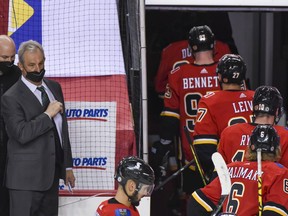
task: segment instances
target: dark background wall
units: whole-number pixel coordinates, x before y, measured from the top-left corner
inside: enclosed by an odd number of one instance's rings
[[[147,55],[148,102],[149,126],[149,134],[157,134],[158,122],[159,117],[162,107],[162,102],[157,96],[154,89],[154,79],[159,65],[162,49],[172,42],[180,40],[186,39],[189,31],[194,25],[201,25],[206,24],[210,26],[214,33],[216,38],[229,44],[231,49],[235,53],[239,53],[244,59],[248,67],[247,76],[250,81],[251,89],[255,90],[259,85],[273,85],[279,89],[284,98],[284,106],[287,107],[287,91],[288,71],[287,67],[288,57],[288,12],[244,11],[199,11],[178,9],[176,10],[165,10],[165,8],[153,9],[146,9],[146,33]],[[286,119],[282,118],[283,124],[286,124]]]

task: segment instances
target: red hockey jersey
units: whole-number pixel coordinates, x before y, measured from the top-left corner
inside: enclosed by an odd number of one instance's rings
[[[245,157],[245,152],[249,144],[250,136],[252,132],[256,126],[256,124],[244,123],[240,123],[224,129],[221,135],[220,142],[218,146],[218,151],[223,157],[226,163],[229,163],[237,161],[244,161]],[[283,165],[288,168],[288,129],[282,126],[276,125],[274,126],[280,138],[280,141],[282,156],[279,162]]]
[[[140,216],[140,215],[136,207],[132,205],[129,207],[126,206],[118,202],[115,198],[111,198],[111,199],[104,201],[99,205],[96,211],[96,216]]]
[[[198,103],[202,96],[209,92],[217,91],[220,90],[219,82],[216,73],[216,69],[217,63],[209,65],[202,65],[188,64],[180,66],[173,70],[169,76],[169,83],[165,94],[164,101],[164,108],[162,112],[161,111],[161,116],[176,118],[180,120],[180,131],[181,141],[185,155],[186,160],[192,160],[192,154],[190,149],[190,145],[185,137],[184,128],[185,125],[190,131],[192,137],[197,114]]]
[[[232,212],[237,214],[237,216],[254,216],[258,215],[258,194],[257,171],[257,162],[247,162],[236,162],[228,164],[228,169],[230,174],[232,186],[231,189],[230,194],[226,199],[223,206],[223,212]],[[268,161],[262,161],[262,188],[263,212],[267,215],[287,215],[288,213],[287,206],[288,208],[288,169],[280,164]],[[218,177],[205,187],[194,192],[192,196],[199,205],[199,208],[195,208],[195,215],[201,215],[196,211],[203,210],[209,212],[216,206],[221,194],[221,185]]]
[[[252,113],[253,107],[252,103],[254,91],[248,90],[241,90],[235,91],[229,90],[231,91],[220,91],[209,94],[203,96],[199,102],[198,107],[197,120],[195,125],[193,138],[194,138],[193,144],[196,150],[202,165],[203,169],[208,172],[211,172],[214,166],[211,159],[212,154],[217,151],[217,146],[222,132],[226,127],[237,123],[246,122],[252,122]]]
[[[252,122],[252,112],[253,108],[252,103],[254,91],[248,90],[241,90],[237,91],[220,91],[205,95],[199,102],[198,107],[197,119],[194,130],[194,145],[203,144],[212,144],[217,145],[221,134],[224,129],[228,126],[238,123],[248,122]]]
[[[161,59],[155,79],[155,89],[158,94],[163,95],[166,89],[166,85],[168,81],[168,76],[171,70],[175,68],[174,64],[179,61],[185,61],[188,63],[194,63],[194,59],[188,47],[188,41],[186,40],[181,40],[183,41],[178,41],[170,44],[165,48],[163,50],[161,55]],[[217,61],[225,54],[227,54],[231,53],[229,46],[227,44],[220,41],[216,41],[215,43],[215,47],[214,60]]]

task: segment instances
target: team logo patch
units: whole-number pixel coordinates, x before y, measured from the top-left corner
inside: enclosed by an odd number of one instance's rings
[[[206,41],[207,39],[206,40],[206,35],[204,34],[200,35],[199,36],[199,40],[202,41]]]
[[[115,212],[115,216],[131,216],[131,213],[129,209],[116,209]]]

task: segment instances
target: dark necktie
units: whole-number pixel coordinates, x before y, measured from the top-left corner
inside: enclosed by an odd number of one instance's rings
[[[49,98],[43,86],[38,87],[37,88],[41,93],[42,105],[44,108],[46,110],[50,102]]]
[[[52,117],[52,121],[54,126],[53,130],[54,134],[55,142],[56,163],[61,164],[62,161],[63,163],[63,156],[64,158],[63,151],[63,150],[61,146],[60,140],[57,129],[56,125]],[[38,87],[37,88],[41,93],[42,105],[44,109],[45,110],[46,110],[50,102],[49,98],[43,86]]]

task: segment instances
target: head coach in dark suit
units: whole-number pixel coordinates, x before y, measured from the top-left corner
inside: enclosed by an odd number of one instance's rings
[[[44,51],[41,45],[36,41],[30,40],[21,44],[18,51],[19,62],[18,65],[22,73],[22,77],[2,96],[2,112],[8,136],[7,157],[6,185],[9,190],[10,196],[10,216],[53,216],[58,215],[58,194],[59,178],[64,179],[66,185],[69,184],[73,187],[75,186],[75,178],[72,169],[72,155],[68,132],[68,126],[66,117],[64,114],[64,100],[62,90],[60,84],[54,81],[43,78],[45,73],[44,65],[45,59]]]

